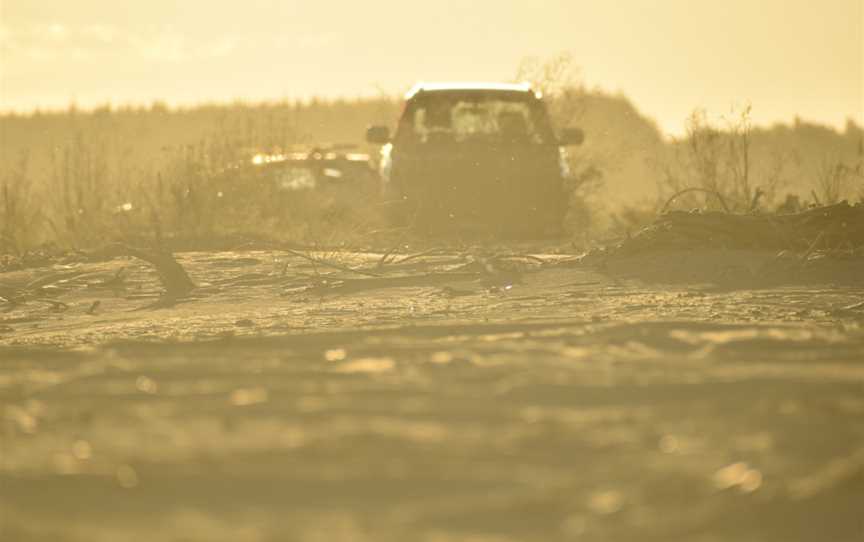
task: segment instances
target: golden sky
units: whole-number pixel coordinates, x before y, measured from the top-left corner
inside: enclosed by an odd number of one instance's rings
[[[714,116],[724,114],[734,105],[752,104],[754,121],[764,124],[801,118],[842,127],[848,117],[864,124],[864,0],[517,0],[440,0],[420,2],[333,0],[326,2],[258,0],[231,2],[213,0],[0,0],[0,109],[29,110],[38,107],[63,107],[73,100],[82,106],[163,100],[171,103],[322,96],[353,96],[402,91],[417,80],[510,80],[521,59],[571,52],[586,84],[626,94],[668,133],[679,132],[687,115],[695,108],[706,108]]]

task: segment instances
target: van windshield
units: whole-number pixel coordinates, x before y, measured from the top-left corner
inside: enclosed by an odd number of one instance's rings
[[[543,119],[538,106],[524,100],[511,100],[486,97],[445,97],[441,96],[425,100],[406,113],[408,118],[404,119],[409,126],[405,126],[415,141],[421,143],[440,141],[452,141],[459,142],[475,140],[508,143],[541,144],[548,141],[548,130],[544,130]]]

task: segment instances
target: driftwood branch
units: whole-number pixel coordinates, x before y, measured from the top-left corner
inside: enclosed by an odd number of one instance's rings
[[[698,192],[706,193],[715,196],[718,200],[726,213],[731,213],[730,209],[722,195],[718,192],[714,190],[697,187],[690,187],[679,191],[672,195],[666,202],[662,208],[660,214],[666,213],[670,205],[679,197],[687,193]]]
[[[485,273],[471,272],[446,272],[442,273],[434,273],[394,277],[381,277],[358,279],[345,279],[336,281],[332,284],[322,284],[311,289],[317,293],[340,294],[354,293],[367,290],[404,287],[431,286],[438,286],[458,282],[476,280],[483,277]]]
[[[195,288],[195,285],[185,270],[170,251],[150,251],[133,247],[120,243],[113,243],[100,250],[98,254],[104,257],[112,257],[125,256],[134,257],[148,263],[154,267],[165,290],[167,296],[174,298],[185,295]]]
[[[355,269],[332,262],[317,258],[311,256],[302,252],[286,248],[282,248],[283,251],[294,256],[304,259],[316,265],[327,267],[345,272],[353,273],[369,277],[380,277],[380,274],[359,269]]]

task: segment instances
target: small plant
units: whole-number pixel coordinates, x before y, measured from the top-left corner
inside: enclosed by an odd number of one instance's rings
[[[28,153],[22,152],[16,165],[11,171],[0,179],[0,254],[18,254],[35,239],[35,230],[41,215],[41,210],[32,203],[31,184],[28,174],[29,158]]]
[[[841,162],[835,159],[823,158],[817,172],[817,178],[815,192],[817,203],[828,205],[839,203],[852,187],[853,174],[853,170]]]
[[[672,142],[673,158],[663,165],[663,180],[660,187],[662,197],[680,196],[678,203],[691,207],[702,207],[730,212],[753,212],[774,199],[777,189],[782,183],[786,161],[784,156],[776,154],[772,160],[762,163],[758,173],[754,167],[752,146],[753,130],[751,119],[751,107],[747,106],[738,112],[722,119],[724,124],[720,127],[708,120],[707,113],[703,110],[694,111],[688,119],[684,138]]]
[[[566,187],[568,197],[565,227],[568,232],[579,235],[586,244],[597,232],[601,212],[600,196],[605,184],[607,171],[615,167],[615,159],[607,151],[594,146],[589,137],[587,144],[577,148],[570,148],[565,156],[570,174]],[[579,80],[579,72],[572,55],[568,53],[562,53],[548,60],[530,58],[523,60],[518,68],[515,79],[520,82],[530,82],[534,88],[543,94],[555,126],[562,128],[578,125],[585,114],[586,92]]]
[[[584,89],[579,80],[579,71],[571,54],[567,53],[562,53],[545,61],[534,57],[524,59],[517,69],[515,80],[519,82],[530,82],[535,90],[540,91],[546,99],[549,106],[550,114],[555,120],[557,126],[566,127],[581,117],[584,112]]]
[[[50,158],[50,172],[47,186],[49,213],[46,219],[60,244],[77,248],[105,241],[111,233],[106,221],[113,190],[107,159],[108,148],[104,142],[78,133],[68,143],[53,148]]]

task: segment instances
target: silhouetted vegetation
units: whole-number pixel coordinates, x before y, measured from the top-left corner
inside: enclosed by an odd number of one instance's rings
[[[394,124],[400,109],[399,99],[383,97],[370,99],[295,102],[212,104],[175,110],[157,102],[149,107],[126,107],[9,114],[0,117],[3,145],[0,157],[0,251],[17,254],[47,244],[71,250],[112,241],[196,241],[246,235],[310,244],[358,243],[368,231],[382,228],[373,194],[297,193],[279,197],[263,192],[240,198],[225,198],[213,185],[226,169],[258,152],[275,152],[331,144],[352,144],[373,154],[378,150],[360,142],[368,124]],[[861,199],[864,183],[864,131],[851,120],[843,132],[801,120],[765,128],[752,125],[748,108],[713,122],[706,112],[695,112],[686,122],[685,136],[666,139],[651,119],[638,111],[626,97],[581,86],[570,58],[561,57],[550,62],[525,62],[517,77],[531,80],[546,93],[557,127],[579,126],[587,133],[584,145],[570,150],[571,171],[569,233],[580,243],[611,236],[622,236],[652,220],[670,196],[688,188],[701,188],[676,197],[671,207],[720,209],[718,199],[710,194],[719,193],[733,212],[796,211],[809,205]],[[242,187],[242,174],[234,181]]]
[[[331,192],[299,193],[275,199],[272,193],[257,192],[228,201],[214,186],[230,167],[249,160],[256,152],[277,152],[323,144],[357,141],[370,121],[392,122],[398,107],[397,101],[384,98],[373,100],[252,104],[208,105],[187,109],[170,109],[158,103],[148,108],[100,108],[89,112],[71,108],[64,111],[0,117],[3,140],[0,217],[3,253],[16,253],[47,243],[67,248],[80,248],[112,240],[133,241],[145,237],[168,241],[179,238],[201,241],[231,234],[252,234],[300,242],[329,241],[339,234],[350,235],[364,211],[356,195]],[[244,170],[237,170],[231,179],[251,192],[257,189],[244,178]]]

